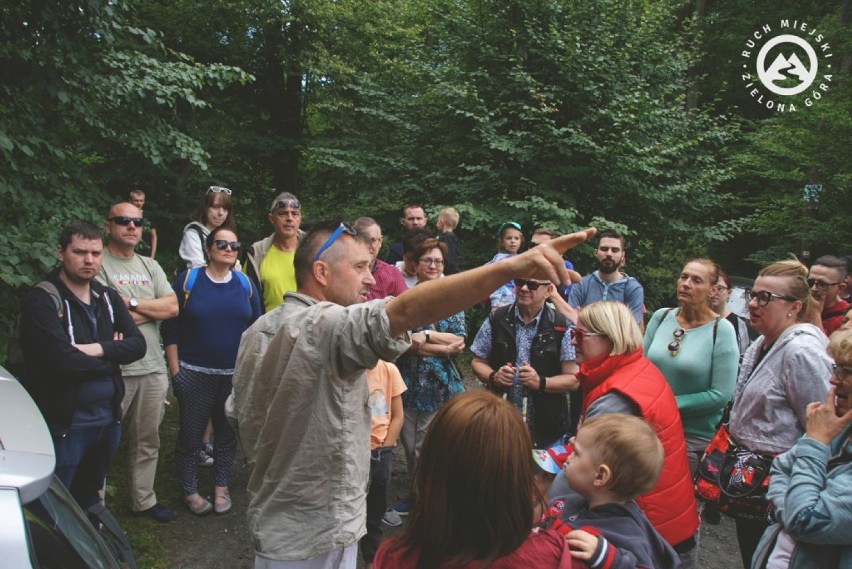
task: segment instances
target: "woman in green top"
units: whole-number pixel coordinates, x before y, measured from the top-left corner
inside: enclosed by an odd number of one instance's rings
[[[700,457],[716,429],[725,406],[732,397],[736,380],[738,364],[738,351],[734,329],[730,323],[713,312],[710,307],[710,295],[719,278],[719,266],[707,259],[695,259],[686,264],[677,281],[678,307],[658,309],[649,322],[644,339],[645,354],[662,372],[674,393],[684,427],[690,470],[694,474]]]

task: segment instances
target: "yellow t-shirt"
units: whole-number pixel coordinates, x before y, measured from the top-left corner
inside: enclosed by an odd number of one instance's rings
[[[260,278],[263,295],[264,312],[268,312],[282,303],[284,294],[289,291],[293,291],[297,289],[294,264],[294,258],[295,252],[282,252],[272,244],[260,265]]]

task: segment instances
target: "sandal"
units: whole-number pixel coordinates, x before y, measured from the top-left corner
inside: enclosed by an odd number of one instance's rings
[[[216,515],[227,514],[232,508],[232,502],[228,490],[225,490],[220,492],[215,492],[214,506]],[[219,503],[220,498],[223,502]]]
[[[203,498],[197,493],[184,497],[185,504],[191,513],[198,516],[203,516],[209,513],[213,509],[213,505],[207,500]]]

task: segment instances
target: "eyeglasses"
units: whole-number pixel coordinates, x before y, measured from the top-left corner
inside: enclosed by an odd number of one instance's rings
[[[813,288],[816,287],[820,290],[825,290],[831,286],[838,285],[845,281],[842,281],[834,283],[829,283],[812,279],[807,279],[806,282],[809,288]]]
[[[206,195],[210,193],[224,193],[229,196],[232,195],[232,191],[228,188],[217,186],[209,186],[205,194]]]
[[[546,286],[552,283],[548,282],[539,282],[534,280],[528,279],[514,279],[514,283],[516,288],[520,289],[525,286],[532,292],[537,290],[541,286]]]
[[[229,242],[225,240],[215,240],[213,243],[216,248],[223,251],[229,247],[233,251],[239,251],[240,247],[241,247],[241,243],[237,241],[233,241]]]
[[[843,382],[847,379],[852,378],[852,368],[836,364],[832,364],[832,372],[835,377],[841,382]]]
[[[748,301],[755,300],[756,298],[758,306],[765,307],[774,299],[779,299],[792,302],[798,300],[797,298],[785,295],[781,295],[768,291],[755,291],[751,289],[746,289],[744,292],[744,298]]]
[[[681,343],[685,335],[685,330],[682,328],[678,328],[673,331],[673,336],[674,340],[668,344],[667,348],[672,356],[676,356],[681,346]]]
[[[340,236],[344,232],[351,236],[356,236],[357,232],[348,224],[342,221],[339,226],[329,237],[315,255],[313,260],[314,262],[318,261],[320,257]]]
[[[583,342],[584,338],[588,337],[599,336],[606,336],[602,333],[596,333],[587,331],[576,327],[569,328],[569,336],[570,340],[575,341],[579,344]]]
[[[371,245],[375,245],[383,240],[383,237],[384,236],[380,235],[376,237],[368,237],[367,239]]]
[[[421,264],[428,266],[435,265],[436,267],[440,267],[444,266],[444,259],[422,258],[417,261]]]
[[[115,216],[114,217],[108,218],[107,221],[123,226],[128,226],[131,222],[137,227],[141,227],[145,220],[141,217]]]
[[[728,287],[724,285],[715,285],[715,289],[719,291],[725,291],[730,290],[730,287]]]
[[[286,200],[280,200],[275,202],[269,211],[274,213],[277,209],[284,208],[301,209],[301,203],[297,200],[288,199]]]

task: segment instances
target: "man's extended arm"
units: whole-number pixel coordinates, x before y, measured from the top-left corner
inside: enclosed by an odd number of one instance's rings
[[[475,304],[505,283],[515,278],[539,278],[567,284],[570,280],[562,258],[563,253],[594,235],[596,230],[592,228],[557,238],[523,253],[493,264],[487,265],[444,278],[422,283],[390,301],[385,307],[390,324],[392,337],[398,337],[413,328],[443,319]]]

